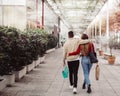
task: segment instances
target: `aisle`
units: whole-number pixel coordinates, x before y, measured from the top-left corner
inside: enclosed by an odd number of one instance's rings
[[[5,88],[1,93],[0,91],[0,96],[74,96],[71,89],[68,88],[69,84],[68,79],[66,79],[64,80],[61,75],[62,65],[62,48],[58,48],[60,49],[55,49],[57,50],[51,53],[47,54],[46,55],[46,60],[44,64],[41,64],[36,68],[28,74],[19,82],[15,83],[13,87],[9,87]],[[117,66],[120,64],[116,64],[112,66],[107,64],[107,61],[103,59],[103,57],[98,56],[100,63],[101,73],[100,80],[98,81],[95,80],[94,73],[95,65],[93,65],[92,71],[90,76],[92,84],[92,92],[91,94],[87,94],[86,91],[81,88],[83,82],[83,78],[81,66],[80,65],[79,72],[78,90],[78,94],[75,95],[78,96],[119,96],[120,92],[120,66]]]

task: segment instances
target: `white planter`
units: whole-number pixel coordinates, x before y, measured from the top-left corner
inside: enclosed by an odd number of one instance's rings
[[[5,78],[0,78],[0,91],[4,89],[6,87],[6,83],[7,83]]]
[[[55,51],[55,48],[54,48],[47,50],[46,53],[49,53]]]
[[[19,71],[15,71],[15,81],[19,81],[25,74],[26,76],[26,65],[24,68]]]
[[[44,63],[45,61],[45,55],[42,57],[40,57],[40,63]]]
[[[36,61],[33,61],[34,65],[34,69],[36,66]]]
[[[4,75],[5,79],[6,77],[7,84],[5,85],[10,86],[12,86],[15,82],[15,74],[10,74],[12,75]]]
[[[40,58],[39,56],[38,60],[35,61],[35,67],[37,67],[40,63]]]
[[[35,62],[32,62],[32,63],[26,66],[26,69],[27,73],[33,70],[35,66]]]

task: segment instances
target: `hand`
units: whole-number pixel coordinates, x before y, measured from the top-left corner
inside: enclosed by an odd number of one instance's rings
[[[63,67],[66,65],[64,62]]]
[[[71,56],[71,53],[68,53],[68,56]]]
[[[66,65],[65,58],[63,61],[63,67]]]
[[[98,65],[98,62],[95,64]]]

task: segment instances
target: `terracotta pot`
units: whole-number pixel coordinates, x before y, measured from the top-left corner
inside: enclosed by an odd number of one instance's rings
[[[110,57],[110,54],[108,54],[104,53],[104,59],[108,60],[107,59],[109,55]]]
[[[104,51],[103,50],[99,50],[99,54],[100,56],[104,55]]]
[[[108,56],[107,59],[109,64],[113,65],[115,62],[115,56]]]

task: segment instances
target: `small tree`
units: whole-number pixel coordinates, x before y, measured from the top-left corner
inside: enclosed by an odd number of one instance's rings
[[[110,37],[109,42],[110,55],[112,58],[113,55],[112,50],[115,44],[115,42],[114,37]]]
[[[109,40],[109,44],[110,54],[107,58],[109,64],[114,64],[115,62],[115,57],[112,52],[112,50],[114,46],[114,38],[110,38]]]

